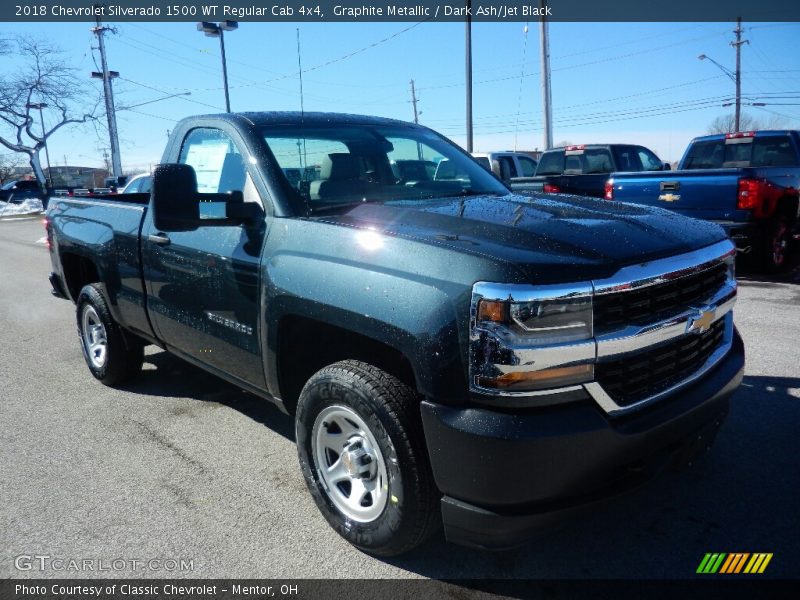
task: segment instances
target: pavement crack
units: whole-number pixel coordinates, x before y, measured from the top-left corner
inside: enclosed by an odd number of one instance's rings
[[[149,439],[176,456],[184,463],[196,469],[199,474],[205,474],[206,470],[205,466],[187,454],[170,440],[147,424],[128,417],[122,417],[132,423]]]

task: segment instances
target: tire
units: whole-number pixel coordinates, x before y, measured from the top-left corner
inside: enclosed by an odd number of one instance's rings
[[[419,411],[419,398],[412,389],[393,376],[369,364],[353,360],[347,360],[325,367],[310,378],[300,394],[296,417],[296,439],[301,468],[307,485],[319,509],[333,529],[352,544],[367,553],[379,556],[394,556],[407,552],[423,542],[438,529],[440,521],[439,497],[428,461]]]
[[[84,358],[92,375],[105,385],[114,386],[129,380],[139,374],[143,365],[144,345],[131,335],[127,335],[112,318],[103,294],[102,284],[90,284],[83,287],[78,297],[76,313],[79,339]]]
[[[791,230],[791,226],[788,219],[784,216],[780,216],[770,221],[765,233],[764,244],[762,248],[761,265],[765,271],[773,273],[779,272],[787,267],[789,261],[792,239]]]

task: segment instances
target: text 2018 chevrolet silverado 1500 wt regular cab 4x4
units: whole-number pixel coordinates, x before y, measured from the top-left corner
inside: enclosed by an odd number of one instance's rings
[[[786,266],[793,232],[800,224],[800,208],[797,203],[800,186],[800,131],[759,131],[706,136],[694,139],[687,149],[676,172],[648,174],[614,173],[606,184],[606,198],[639,204],[664,207],[684,215],[713,221],[724,227],[740,250],[752,254],[766,270],[777,270]]]
[[[607,201],[563,196],[517,197],[461,149],[427,128],[386,119],[331,114],[247,113],[188,118],[175,126],[149,194],[56,199],[46,215],[55,293],[75,301],[81,346],[90,372],[103,383],[115,385],[139,373],[145,344],[155,344],[295,414],[298,455],[309,490],[331,527],[359,548],[380,555],[398,554],[419,544],[443,522],[448,540],[501,549],[523,542],[544,514],[631,486],[665,465],[705,448],[728,410],[729,398],[743,376],[744,350],[731,313],[736,294],[732,245],[718,226],[654,209],[622,205],[610,211]],[[400,181],[391,166],[405,160],[448,161],[446,169],[418,170],[417,179]]]

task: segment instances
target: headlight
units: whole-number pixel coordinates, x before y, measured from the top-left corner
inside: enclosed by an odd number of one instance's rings
[[[490,284],[477,284],[473,298],[472,365],[473,385],[480,389],[517,393],[570,386],[593,380],[595,353],[593,335],[592,287],[588,285],[572,288],[564,286],[544,286],[539,288],[508,286],[498,289]]]
[[[514,302],[490,300],[481,300],[478,309],[478,322],[487,322],[505,324],[514,330],[521,337],[545,344],[564,343],[592,338],[592,304],[590,296],[580,296],[572,299],[544,300],[536,300],[524,302]]]

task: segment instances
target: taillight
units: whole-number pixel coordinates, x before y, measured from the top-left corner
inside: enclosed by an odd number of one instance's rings
[[[763,179],[742,178],[738,180],[737,208],[741,210],[753,210],[756,218],[765,218],[770,216],[773,212],[779,198],[787,191]]]
[[[614,200],[613,193],[613,189],[614,183],[613,179],[610,179],[605,182],[604,189],[604,200]]]
[[[741,210],[753,210],[760,206],[763,195],[763,181],[756,179],[740,178],[738,183],[737,208]]]
[[[51,231],[49,218],[45,217],[41,221],[45,229],[46,236],[45,237],[45,244],[48,250],[51,250],[52,245],[51,242]]]
[[[560,193],[561,189],[557,185],[549,183],[545,183],[543,186],[543,192],[546,193]]]

